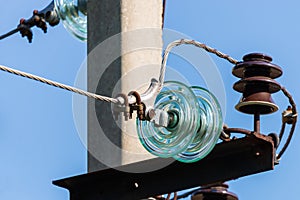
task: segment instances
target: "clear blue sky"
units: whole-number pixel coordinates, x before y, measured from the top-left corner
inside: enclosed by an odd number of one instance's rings
[[[6,73],[0,72],[1,103],[0,108],[0,199],[64,200],[68,199],[68,192],[52,185],[52,180],[84,173],[86,172],[86,151],[80,140],[73,121],[72,104],[72,93],[61,90]],[[258,0],[246,1],[231,0],[227,1],[198,0],[182,1],[167,1],[165,27],[178,31],[227,53],[239,60],[248,52],[262,52],[271,55],[275,63],[283,67],[284,75],[277,80],[285,86],[294,96],[296,103],[299,102],[299,85],[300,61],[298,53],[300,47],[299,2],[295,0],[285,1]],[[18,34],[4,40],[0,41],[0,64],[35,74],[68,84],[73,86],[77,72],[86,55],[86,44],[78,41],[71,37],[60,24],[56,29],[50,27],[47,34],[43,34],[41,30],[34,29],[33,43],[30,44]],[[300,150],[298,128],[288,150],[275,170],[251,176],[241,178],[230,182],[231,191],[235,192],[241,200],[268,199],[278,200],[287,199],[297,199],[300,174],[299,154]],[[240,97],[240,94],[232,90],[232,85],[238,79],[231,75],[232,65],[212,55],[212,57],[219,68],[225,85],[227,98],[227,110],[225,122],[230,126],[252,129],[252,117],[234,111],[234,106]],[[29,17],[34,9],[43,8],[50,0],[32,1],[11,0],[4,2],[0,9],[0,34],[5,32],[16,26],[21,17]],[[262,132],[267,133],[280,131],[280,113],[285,109],[287,102],[281,93],[274,95],[274,99],[280,107],[280,112],[262,118]]]

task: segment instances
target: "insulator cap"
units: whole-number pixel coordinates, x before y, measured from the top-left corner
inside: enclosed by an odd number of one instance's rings
[[[272,63],[271,64],[272,59],[271,57],[264,54],[256,53],[250,53],[252,54],[248,54],[243,57],[243,62],[239,62],[233,69],[232,71],[233,75],[239,78],[245,78],[255,76],[263,76],[268,77],[274,79],[280,77],[282,74],[282,69],[278,66]]]

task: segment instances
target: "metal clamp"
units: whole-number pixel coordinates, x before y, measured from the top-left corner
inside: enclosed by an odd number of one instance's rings
[[[289,107],[284,111],[283,110],[282,117],[282,122],[284,123],[291,124],[295,123],[295,122],[297,119],[297,113],[295,114],[293,114],[293,111],[291,106],[287,106]]]
[[[115,119],[118,119],[120,113],[123,113],[123,115],[125,119],[125,121],[128,121],[128,119],[130,111],[129,107],[128,98],[126,95],[121,93],[116,96],[116,99],[118,99],[120,103],[116,104],[114,104],[113,111],[113,112]]]
[[[131,104],[129,104],[130,111],[129,112],[129,118],[132,119],[132,115],[134,111],[137,111],[137,116],[140,120],[144,120],[146,119],[145,114],[146,110],[146,106],[141,100],[141,98],[138,92],[134,91],[132,91],[127,95],[130,96],[134,96],[136,98],[136,102]]]

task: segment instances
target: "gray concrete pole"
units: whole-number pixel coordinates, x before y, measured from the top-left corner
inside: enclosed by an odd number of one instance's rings
[[[100,94],[111,96],[121,92],[126,94],[134,89],[141,93],[150,82],[151,78],[158,78],[160,63],[161,63],[162,33],[161,29],[162,23],[162,0],[88,0],[88,7],[88,91]],[[112,115],[111,103],[101,102],[90,99],[88,101],[88,168],[88,172],[99,170],[104,168],[117,166],[151,158],[152,156],[144,150],[137,136],[135,125],[135,118],[127,122],[121,121],[116,122]]]

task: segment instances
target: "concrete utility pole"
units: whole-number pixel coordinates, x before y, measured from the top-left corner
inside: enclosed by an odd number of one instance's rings
[[[161,62],[162,36],[162,13],[163,7],[162,0],[88,0],[88,7],[88,91],[110,96],[120,92],[127,94],[134,89],[141,93],[149,85],[151,78],[158,77]],[[135,119],[123,122],[116,123],[112,115],[112,108],[110,103],[99,102],[89,98],[88,105],[88,146],[89,150],[88,159],[88,172],[99,170],[107,167],[113,167],[138,161],[153,157],[143,149],[137,136],[135,125]]]

